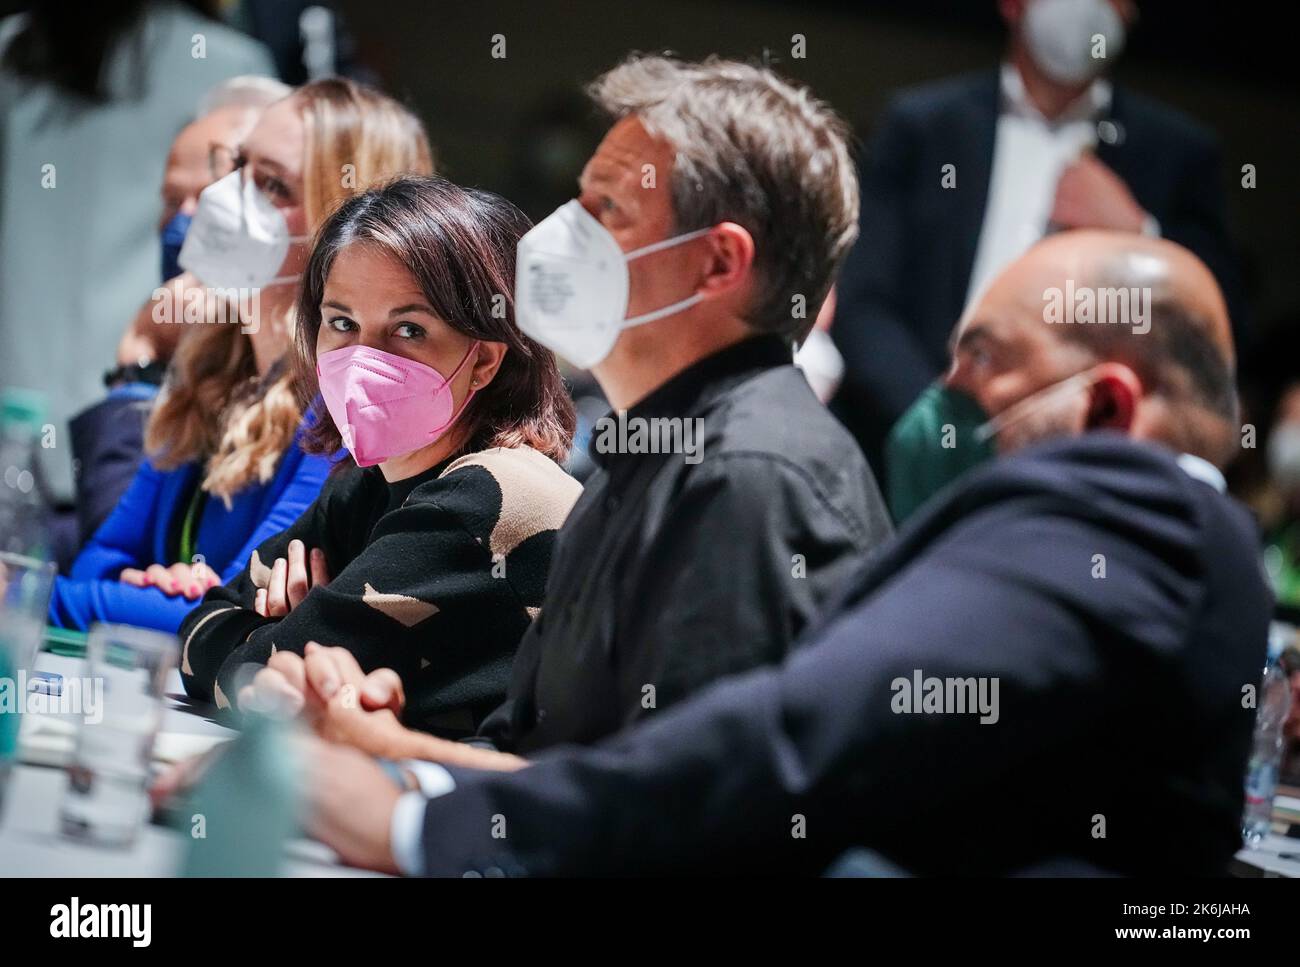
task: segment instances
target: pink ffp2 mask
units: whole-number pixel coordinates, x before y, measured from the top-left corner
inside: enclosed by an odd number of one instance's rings
[[[358,344],[324,353],[317,359],[317,372],[322,397],[345,445],[358,465],[364,468],[419,449],[437,441],[455,421],[474,394],[473,388],[455,413],[451,383],[479,346],[476,340],[448,378],[423,363]]]

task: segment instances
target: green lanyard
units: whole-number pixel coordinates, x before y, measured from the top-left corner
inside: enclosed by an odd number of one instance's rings
[[[181,562],[189,563],[194,561],[197,550],[195,546],[195,536],[197,528],[197,522],[201,515],[203,493],[201,485],[197,484],[188,506],[183,520],[179,542],[179,558]]]

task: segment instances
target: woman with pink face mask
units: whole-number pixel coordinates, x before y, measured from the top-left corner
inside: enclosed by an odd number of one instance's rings
[[[181,627],[183,680],[189,693],[225,707],[252,702],[249,675],[278,652],[302,654],[315,642],[347,648],[365,670],[395,668],[407,693],[407,721],[444,734],[468,733],[503,698],[511,659],[522,635],[541,607],[554,538],[582,488],[560,468],[573,438],[574,413],[552,354],[523,335],[512,321],[516,242],[530,227],[526,217],[502,198],[435,178],[403,178],[347,201],[323,224],[304,272],[295,338],[299,383],[317,418],[305,447],[315,453],[343,454],[318,498],[292,527],[260,545],[236,580],[211,592]],[[273,661],[288,709],[302,702],[301,662]]]

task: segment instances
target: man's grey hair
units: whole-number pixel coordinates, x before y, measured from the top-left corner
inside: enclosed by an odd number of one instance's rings
[[[691,63],[668,56],[634,55],[593,82],[587,91],[596,104],[616,120],[634,114],[650,134],[668,141],[676,151],[671,181],[671,194],[677,232],[682,233],[731,220],[747,229],[754,238],[756,292],[746,320],[754,329],[800,340],[809,330],[858,231],[858,182],[848,146],[848,126],[830,107],[767,68],[714,57]]]
[[[292,87],[274,78],[258,75],[242,75],[225,80],[208,91],[199,104],[196,117],[201,117],[223,108],[238,107],[261,110],[292,93]]]

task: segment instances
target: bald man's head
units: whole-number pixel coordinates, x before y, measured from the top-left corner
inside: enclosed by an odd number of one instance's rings
[[[991,283],[957,329],[949,384],[972,395],[993,416],[1068,376],[1088,372],[1077,384],[1079,392],[1045,393],[1042,400],[1014,411],[1016,419],[1001,436],[998,449],[1008,451],[1043,437],[1106,428],[1165,443],[1223,465],[1233,450],[1237,417],[1232,339],[1226,305],[1211,272],[1193,254],[1173,242],[1120,232],[1076,231],[1054,235],[1034,246]]]
[[[227,173],[227,168],[214,166],[214,159],[219,158],[223,164],[232,164],[240,142],[256,123],[260,114],[260,108],[247,105],[230,105],[219,107],[201,116],[183,128],[174,140],[166,162],[162,191],[164,205],[159,224],[164,226],[178,211],[191,215],[196,211],[199,194],[217,178]]]

